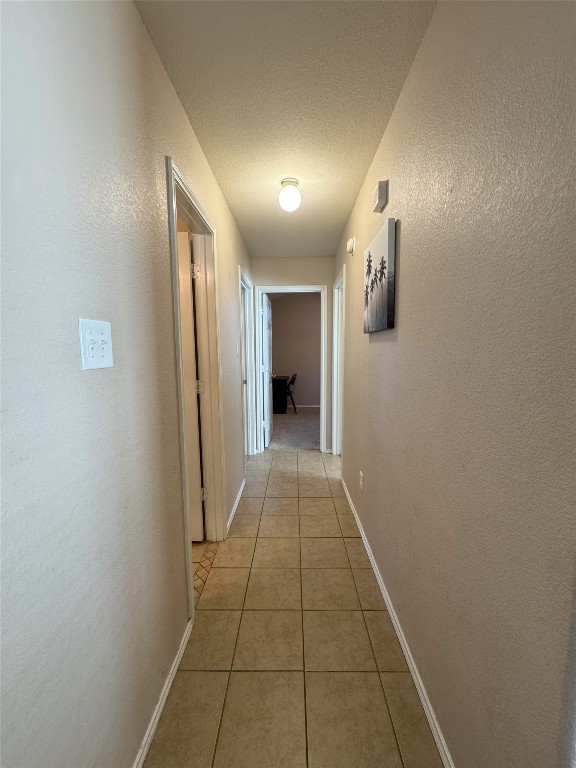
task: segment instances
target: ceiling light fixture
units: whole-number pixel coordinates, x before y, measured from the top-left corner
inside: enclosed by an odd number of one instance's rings
[[[301,201],[301,194],[298,188],[298,180],[294,178],[284,178],[281,183],[282,188],[279,194],[279,204],[286,212],[292,212],[299,208]]]

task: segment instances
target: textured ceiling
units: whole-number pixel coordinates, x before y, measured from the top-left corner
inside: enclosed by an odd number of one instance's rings
[[[352,207],[428,25],[436,4],[428,2],[333,2],[329,0],[258,0],[250,3],[243,0],[147,0],[136,4],[253,257],[332,256]],[[281,210],[277,201],[281,179],[289,175],[299,179],[303,205],[291,215]]]

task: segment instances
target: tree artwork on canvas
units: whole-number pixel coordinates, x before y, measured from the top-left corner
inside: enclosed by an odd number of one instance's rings
[[[395,218],[389,218],[365,252],[364,317],[364,332],[369,333],[394,328],[395,300],[395,257],[396,223]]]

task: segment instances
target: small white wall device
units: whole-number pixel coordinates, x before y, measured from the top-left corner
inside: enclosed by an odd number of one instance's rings
[[[84,319],[79,319],[79,329],[82,370],[113,367],[113,362],[111,328],[111,323],[103,321],[99,321]]]
[[[382,180],[384,181],[379,181],[374,190],[373,195],[373,212],[380,213],[384,210],[388,202],[388,180]]]

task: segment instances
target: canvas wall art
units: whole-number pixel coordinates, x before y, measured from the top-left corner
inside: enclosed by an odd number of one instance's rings
[[[394,328],[395,302],[395,255],[396,233],[396,219],[390,217],[365,252],[364,269],[365,278],[364,297],[364,333],[370,333]]]

